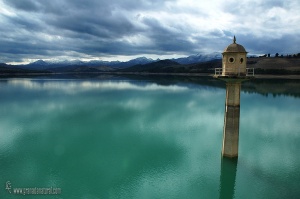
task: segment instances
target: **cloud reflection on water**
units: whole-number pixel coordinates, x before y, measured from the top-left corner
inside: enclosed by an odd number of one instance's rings
[[[47,89],[55,89],[73,92],[80,92],[89,90],[93,89],[118,90],[136,90],[151,91],[155,91],[159,90],[171,92],[180,92],[185,91],[189,88],[183,86],[173,85],[169,85],[167,86],[163,85],[159,85],[155,83],[139,84],[134,84],[128,81],[106,81],[102,82],[94,81],[63,81],[65,80],[59,81],[46,81],[42,80],[40,81],[36,80],[22,79],[14,79],[8,81],[8,84],[23,87],[27,89],[34,89],[38,90]]]
[[[87,177],[97,176],[102,178],[106,178],[105,187],[110,186],[116,181],[131,195],[141,196],[146,187],[150,192],[148,193],[153,196],[155,187],[165,186],[165,197],[177,190],[179,195],[182,187],[182,176],[186,176],[185,189],[190,190],[192,185],[188,182],[189,178],[200,186],[206,178],[207,183],[219,183],[209,176],[214,174],[217,180],[218,173],[213,174],[212,169],[219,166],[211,162],[211,157],[218,155],[220,150],[216,152],[212,147],[213,143],[221,137],[220,133],[222,128],[223,112],[217,107],[223,107],[223,101],[212,101],[214,97],[224,96],[222,88],[211,90],[205,87],[194,87],[182,85],[160,85],[148,82],[108,81],[52,81],[12,80],[3,91],[8,98],[0,99],[5,106],[4,113],[6,117],[1,120],[1,134],[2,140],[5,144],[0,150],[6,150],[4,146],[12,146],[9,153],[13,156],[21,155],[24,151],[31,152],[38,150],[45,150],[54,163],[46,161],[47,165],[52,165],[56,162],[56,158],[63,158],[76,161],[68,156],[76,152],[78,157],[84,162],[88,162],[90,171],[98,167],[94,173],[86,172]],[[32,159],[21,159],[18,165],[11,165],[12,170],[20,167],[26,170],[32,161],[37,165],[43,165],[36,152],[32,154]],[[22,129],[9,140],[7,136],[12,129],[14,122]],[[60,177],[71,180],[66,174],[77,176],[72,170]],[[208,161],[202,162],[200,167],[195,161],[199,158],[204,158]],[[121,176],[128,175],[129,182],[122,179],[112,173],[116,173]],[[201,174],[203,168],[212,172],[205,174]],[[44,168],[40,166],[35,173],[41,173]],[[82,148],[90,152],[87,158]],[[25,143],[31,140],[29,144],[20,146],[19,143]],[[79,163],[77,167],[88,167]],[[69,96],[69,90],[76,90]],[[72,164],[66,161],[65,165]],[[161,181],[162,177],[167,181]],[[186,172],[187,166],[190,171]],[[155,186],[151,182],[155,182]]]
[[[83,187],[85,191],[76,189],[74,197],[89,192],[91,196],[101,195],[105,197],[108,192],[116,192],[124,196],[140,198],[146,191],[149,196],[180,196],[184,198],[191,195],[217,197],[220,171],[220,159],[224,113],[225,90],[221,88],[212,88],[207,86],[178,84],[162,85],[150,82],[128,81],[49,80],[22,80],[14,79],[1,86],[0,133],[1,138],[0,153],[2,163],[10,167],[1,168],[7,177],[13,171],[34,169],[34,174],[47,181],[53,180],[64,188],[66,192],[70,193],[75,190],[66,190],[70,186]],[[299,165],[298,156],[299,124],[297,98],[283,97],[269,98],[255,94],[248,94],[241,92],[240,155],[236,181],[237,188],[236,196],[243,198],[246,188],[262,186],[268,190],[272,190],[272,181],[289,183],[286,176],[295,175]],[[11,163],[9,158],[27,156],[18,160],[18,164]],[[84,179],[86,184],[82,185],[73,178]],[[20,173],[19,180],[29,177]],[[252,192],[252,197],[258,197],[257,192]],[[252,182],[263,182],[263,184],[248,184]],[[50,167],[55,175],[48,173]],[[47,158],[41,157],[40,150]],[[283,172],[274,174],[274,170]],[[278,153],[284,157],[278,158]]]

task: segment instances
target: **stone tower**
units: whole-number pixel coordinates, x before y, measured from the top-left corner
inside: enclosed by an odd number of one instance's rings
[[[233,43],[226,47],[223,53],[221,54],[223,55],[222,60],[222,75],[225,76],[237,76],[235,75],[242,76],[246,76],[246,69],[247,57],[247,53],[245,49],[242,45],[236,43],[236,39],[234,35],[233,42]]]
[[[225,157],[234,158],[238,157],[239,130],[240,112],[240,96],[241,86],[242,82],[250,78],[254,78],[254,69],[250,69],[246,68],[247,57],[247,53],[245,49],[242,45],[237,44],[235,36],[233,37],[233,43],[226,47],[223,53],[222,64],[222,68],[216,68],[214,77],[222,80],[226,82],[226,96],[225,105],[224,124],[223,133],[222,156]]]

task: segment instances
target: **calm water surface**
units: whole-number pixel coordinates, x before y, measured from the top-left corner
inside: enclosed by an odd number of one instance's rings
[[[0,198],[146,198],[300,198],[300,100],[299,95],[271,95],[261,94],[257,89],[262,90],[263,84],[241,92],[241,107],[239,157],[238,161],[221,160],[222,134],[224,117],[225,87],[222,83],[212,84],[213,80],[204,80],[200,83],[163,80],[163,82],[113,79],[109,80],[85,79],[1,79],[0,87]],[[28,196],[9,194],[5,187],[8,180],[12,188],[51,187],[61,188],[61,194],[48,196]]]

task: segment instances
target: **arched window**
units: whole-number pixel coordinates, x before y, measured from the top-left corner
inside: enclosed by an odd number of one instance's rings
[[[240,58],[240,62],[241,64],[245,61],[244,60],[243,58]]]

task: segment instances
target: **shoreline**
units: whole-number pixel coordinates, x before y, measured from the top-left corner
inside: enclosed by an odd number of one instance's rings
[[[0,74],[0,79],[5,78],[16,78],[34,76],[34,77],[43,76],[68,75],[119,75],[129,75],[150,76],[182,76],[203,77],[212,77],[215,75],[211,73],[158,73],[138,72],[64,72],[62,73],[11,73],[4,73]],[[298,78],[300,81],[300,75],[286,75],[260,74],[256,74],[258,75],[254,75],[254,79],[293,79],[297,80]]]

